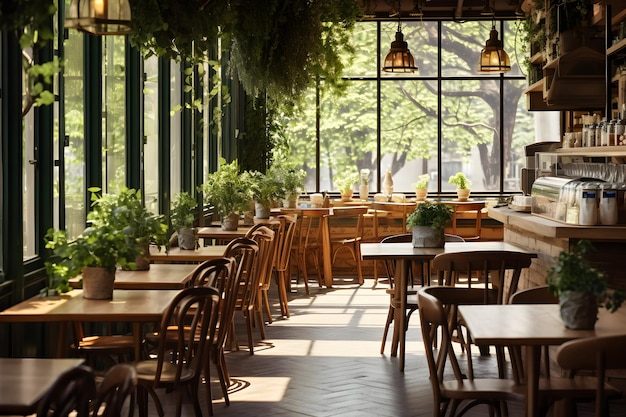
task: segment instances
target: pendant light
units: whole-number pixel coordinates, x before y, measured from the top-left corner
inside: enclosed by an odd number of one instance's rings
[[[481,50],[480,59],[480,72],[507,72],[511,70],[510,60],[508,55],[502,46],[502,42],[498,38],[498,33],[495,27],[495,21],[494,21],[489,38],[486,42],[485,48]]]
[[[399,2],[398,15],[398,28],[395,36],[395,40],[391,43],[391,47],[385,58],[382,71],[386,72],[401,73],[410,73],[414,72],[418,69],[415,65],[414,58],[408,48],[408,44],[405,41],[401,30],[400,9],[400,4]]]
[[[96,35],[123,35],[128,33],[131,29],[131,12],[129,0],[72,0],[65,23],[65,28],[74,28],[84,32]]]

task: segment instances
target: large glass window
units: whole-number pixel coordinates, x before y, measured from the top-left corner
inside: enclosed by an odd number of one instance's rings
[[[155,213],[158,213],[158,189],[159,177],[158,152],[159,148],[158,143],[158,120],[159,115],[158,110],[158,58],[154,56],[144,60],[144,71],[143,98],[144,112],[143,116],[144,120],[144,133],[145,139],[143,159],[144,177],[144,191],[145,199],[148,209]]]
[[[120,104],[125,102],[125,38],[121,36],[108,36],[104,38],[103,81],[103,159],[103,186],[107,193],[116,193],[125,184],[126,162],[126,151],[125,147],[126,141],[126,127],[125,106]]]
[[[171,66],[171,81],[170,85],[171,93],[170,113],[171,117],[170,136],[171,134],[171,157],[170,164],[171,186],[171,196],[175,195],[181,191],[181,173],[182,143],[182,112],[180,111],[182,108],[182,75],[179,63],[172,61]]]
[[[309,174],[306,183],[307,191],[338,190],[332,182],[334,173],[369,168],[373,172],[370,192],[380,191],[381,177],[387,169],[392,170],[395,192],[411,193],[419,175],[427,173],[431,176],[429,191],[453,192],[455,187],[448,183],[448,177],[461,170],[471,179],[473,192],[493,193],[519,191],[519,171],[522,164],[524,146],[535,141],[535,132],[532,128],[535,114],[525,111],[525,94],[526,82],[518,61],[524,57],[515,51],[519,43],[519,25],[514,22],[402,22],[401,29],[419,68],[418,72],[406,74],[384,73],[379,68],[398,29],[398,22],[366,22],[357,24],[352,41],[355,52],[354,60],[347,66],[345,73],[347,88],[341,96],[312,91],[307,96],[300,115],[289,120],[286,134],[290,141],[292,155]],[[494,24],[510,56],[513,69],[507,73],[482,74],[478,72],[478,57]],[[372,53],[378,46],[381,55],[372,60]],[[316,108],[316,93],[320,99]]]
[[[35,207],[35,197],[36,193],[35,186],[35,164],[34,121],[34,112],[32,108],[24,117],[23,130],[23,139],[22,143],[23,149],[23,158],[22,162],[23,178],[23,253],[24,260],[36,256],[36,245],[35,222],[36,218]],[[27,86],[23,83],[23,91],[26,91]],[[33,53],[30,49],[27,53]],[[27,82],[26,76],[23,81]]]

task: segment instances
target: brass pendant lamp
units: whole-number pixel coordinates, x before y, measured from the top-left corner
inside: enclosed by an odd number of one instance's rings
[[[481,50],[480,59],[480,72],[507,72],[511,70],[510,60],[508,55],[502,46],[502,42],[498,38],[498,33],[495,27],[495,22],[490,32],[490,36],[486,43],[485,48]]]
[[[400,8],[400,4],[399,2],[398,15],[398,28],[395,35],[395,39],[391,44],[390,49],[385,58],[382,71],[396,73],[412,73],[418,70],[417,66],[415,64],[414,58],[408,48],[408,44],[404,40],[403,34],[401,30],[401,22],[400,17],[401,13]]]
[[[65,28],[74,28],[84,32],[99,36],[106,35],[124,35],[131,31],[131,12],[129,0],[72,0],[65,23]]]

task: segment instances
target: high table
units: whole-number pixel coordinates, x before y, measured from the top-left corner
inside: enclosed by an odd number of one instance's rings
[[[599,309],[598,319],[594,330],[572,330],[565,327],[560,316],[559,304],[541,304],[537,305],[511,304],[502,305],[459,305],[459,311],[471,336],[474,343],[478,344],[502,346],[525,346],[525,360],[524,364],[527,381],[526,416],[531,417],[539,416],[538,392],[541,345],[559,345],[570,340],[587,337],[626,334],[626,310],[621,309],[612,314],[605,309]]]
[[[220,227],[216,226],[204,227],[198,229],[198,238],[209,239],[214,239],[218,241],[229,241],[236,238],[241,237],[245,237],[248,232],[252,226],[244,226],[240,225],[236,230],[230,231],[224,230]]]
[[[482,251],[501,251],[528,252],[510,243],[499,241],[482,241],[478,242],[446,242],[443,248],[414,248],[411,243],[361,243],[361,255],[363,260],[398,260],[398,274],[396,286],[400,291],[400,308],[396,309],[394,318],[396,325],[400,329],[399,336],[400,357],[398,361],[400,370],[404,372],[405,356],[406,320],[405,314],[407,299],[406,288],[409,281],[408,273],[411,261],[430,262],[437,254],[444,253]],[[426,269],[430,274],[430,267]]]
[[[191,264],[165,264],[151,264],[149,270],[117,270],[115,275],[114,288],[128,290],[177,290],[184,288],[190,280],[197,265]],[[74,288],[80,288],[80,276],[70,280],[70,285]]]
[[[150,255],[151,261],[163,263],[176,262],[200,262],[220,258],[224,256],[225,250],[227,245],[210,245],[208,246],[202,246],[194,250],[186,250],[175,247],[176,248],[170,248],[167,253],[163,250],[159,251],[155,246],[150,246]],[[150,267],[156,266],[155,264]]]
[[[135,346],[135,358],[140,358],[143,323],[154,322],[160,322],[162,315],[179,290],[121,290],[115,289],[112,300],[98,300],[86,299],[82,297],[82,290],[73,290],[64,294],[49,297],[35,296],[0,312],[0,322],[22,323],[27,322],[59,322],[59,333],[57,341],[57,356],[62,357],[66,352],[66,348],[68,329],[69,324],[73,322],[106,322],[115,321],[132,323]]]
[[[83,364],[83,359],[53,359],[31,358],[0,358],[0,415],[29,415],[35,413],[39,402],[44,395],[51,387],[59,376],[68,370]]]

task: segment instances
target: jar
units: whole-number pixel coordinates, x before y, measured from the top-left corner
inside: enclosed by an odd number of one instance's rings
[[[599,121],[595,123],[595,133],[594,138],[595,136],[594,145],[595,146],[601,146],[601,143],[602,121]]]
[[[596,130],[596,123],[592,123],[588,125],[588,128],[587,145],[585,146],[592,147],[596,146],[596,136],[595,138]]]
[[[579,219],[578,224],[583,225],[596,225],[598,221],[598,184],[594,182],[583,182],[579,184],[579,192],[578,196],[579,200]]]
[[[607,128],[607,145],[610,146],[615,146],[616,144],[616,128],[617,120],[613,119],[608,123]]]
[[[622,145],[626,145],[626,120],[620,120],[618,119],[616,123],[615,129],[616,141],[615,145],[618,146]]]
[[[600,141],[601,146],[608,146],[608,129],[609,123],[605,121],[603,123],[602,121],[601,138],[601,143]]]
[[[615,225],[618,221],[618,193],[615,184],[606,183],[608,184],[603,184],[600,193],[600,197],[598,213],[598,219],[600,224],[605,225]]]

